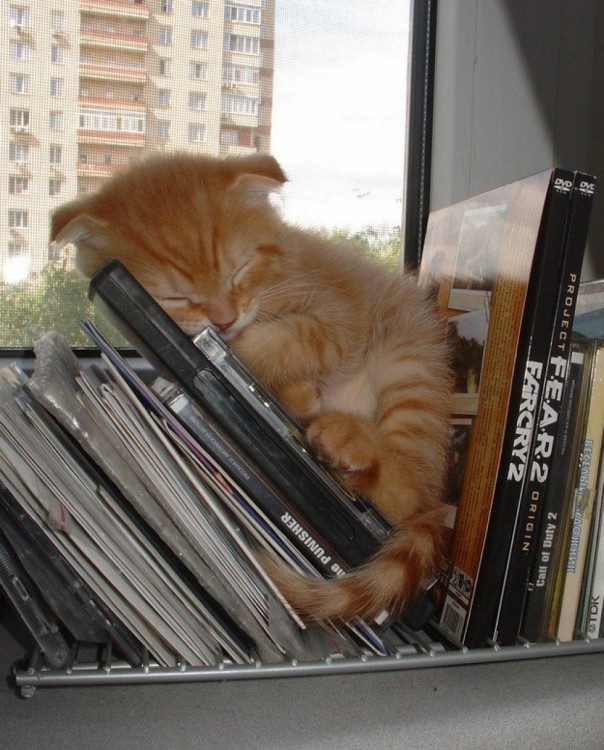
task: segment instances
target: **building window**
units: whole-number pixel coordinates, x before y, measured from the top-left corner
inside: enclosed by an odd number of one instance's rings
[[[57,64],[62,64],[64,61],[64,51],[62,47],[58,45],[51,45],[51,62]]]
[[[159,29],[159,44],[163,46],[172,46],[173,40],[173,32],[172,27],[168,26],[161,26]]]
[[[9,161],[15,163],[28,163],[30,154],[29,149],[29,145],[25,144],[15,143],[9,143]]]
[[[203,143],[205,140],[205,125],[196,123],[188,123],[188,141],[191,143]]]
[[[208,77],[208,69],[207,64],[203,62],[191,61],[190,64],[190,79],[194,80],[198,80],[207,81]]]
[[[9,54],[11,59],[19,61],[25,61],[29,60],[30,56],[30,47],[28,43],[21,41],[11,41],[9,47]]]
[[[10,85],[11,93],[18,94],[29,94],[30,90],[30,79],[29,75],[10,73]]]
[[[49,178],[49,196],[57,196],[61,194],[62,186],[62,180],[55,178]]]
[[[9,175],[9,194],[15,195],[26,194],[29,190],[29,178],[21,175]]]
[[[197,111],[205,109],[206,105],[206,93],[190,92],[189,95],[189,109],[192,110]]]
[[[16,241],[9,241],[7,245],[8,257],[12,258],[27,255],[27,247],[25,243]]]
[[[231,34],[226,34],[224,41],[225,50],[227,51],[258,55],[260,51],[259,38],[251,36]]]
[[[145,131],[145,115],[125,114],[113,111],[96,111],[93,110],[80,113],[79,118],[79,129],[103,132],[125,132],[143,135]]]
[[[254,85],[259,83],[259,69],[255,67],[234,65],[225,65],[223,68],[223,74],[222,78],[223,82],[228,84],[233,83],[254,84]]]
[[[171,91],[166,89],[159,89],[158,92],[158,106],[163,107],[169,107],[171,99]]]
[[[248,97],[239,95],[227,94],[223,94],[221,112],[225,114],[234,114],[257,115],[258,111],[258,98],[254,97]]]
[[[64,13],[61,11],[52,11],[50,15],[51,23],[51,34],[61,34],[65,32]]]
[[[10,109],[10,127],[18,132],[25,132],[29,131],[30,121],[30,113],[28,109],[15,109]]]
[[[30,9],[18,6],[11,6],[10,11],[9,23],[12,28],[25,28],[30,26],[30,19],[29,10]]]
[[[50,78],[50,96],[52,97],[59,98],[63,97],[64,86],[64,82],[62,78]]]
[[[62,145],[58,144],[51,144],[49,147],[49,163],[55,165],[62,164]]]
[[[64,128],[64,123],[63,112],[51,111],[49,114],[49,126],[50,130],[55,131],[62,131]]]
[[[171,14],[173,11],[173,0],[161,0],[160,3],[160,10],[162,13]]]
[[[239,142],[238,131],[233,129],[222,129],[220,133],[220,141],[221,145],[229,146],[233,146],[238,145]]]
[[[161,58],[159,61],[159,76],[170,77],[172,74],[172,60],[165,58]]]
[[[208,33],[203,31],[197,30],[191,30],[190,44],[192,49],[206,49],[208,46]]]
[[[259,25],[261,21],[261,13],[260,8],[246,5],[231,5],[227,4],[225,7],[225,17],[227,21],[232,21],[242,23],[247,23]]]
[[[28,228],[28,210],[18,209],[16,210],[9,210],[8,215],[8,220],[9,228]]]
[[[170,122],[165,120],[157,120],[157,136],[160,141],[165,141],[169,140],[170,134]]]
[[[192,17],[197,18],[203,18],[205,19],[209,17],[209,2],[200,2],[197,0],[192,0]]]

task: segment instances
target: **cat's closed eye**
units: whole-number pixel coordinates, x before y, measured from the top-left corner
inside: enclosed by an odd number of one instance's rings
[[[241,265],[239,267],[232,275],[230,280],[232,288],[240,283],[248,270],[249,270],[252,264],[252,260],[248,260]]]
[[[190,298],[183,296],[156,296],[156,298],[163,306],[175,309],[179,308],[183,308],[190,304],[191,302]]]

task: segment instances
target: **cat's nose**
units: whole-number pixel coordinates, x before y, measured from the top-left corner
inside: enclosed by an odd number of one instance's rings
[[[237,316],[233,316],[228,318],[225,317],[216,319],[210,316],[210,322],[215,329],[221,332],[227,331],[236,322]]]

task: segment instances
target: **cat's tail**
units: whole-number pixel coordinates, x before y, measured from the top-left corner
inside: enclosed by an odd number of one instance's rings
[[[377,552],[367,563],[340,577],[324,580],[311,578],[290,569],[272,560],[262,560],[269,574],[284,596],[301,615],[316,621],[335,620],[347,621],[358,615],[370,620],[376,617],[386,610],[391,614],[397,614],[421,592],[440,564],[446,507],[442,505],[437,508],[418,513],[399,526],[394,527],[390,535]]]

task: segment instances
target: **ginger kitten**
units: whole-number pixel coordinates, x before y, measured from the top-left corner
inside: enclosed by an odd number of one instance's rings
[[[318,456],[337,470],[345,483],[370,499],[393,526],[393,532],[371,561],[342,577],[325,581],[311,580],[275,562],[265,561],[270,573],[289,601],[303,614],[316,620],[375,616],[386,608],[397,612],[420,591],[433,572],[439,555],[444,505],[441,501],[447,457],[450,379],[444,325],[412,275],[390,271],[349,245],[285,224],[271,204],[268,196],[287,180],[276,159],[266,155],[222,159],[181,154],[157,156],[134,165],[104,182],[97,193],[83,196],[58,208],[52,216],[51,240],[77,245],[76,267],[89,277],[109,260],[117,257],[187,333],[193,335],[208,324],[221,333],[239,356],[305,426],[308,441]]]

